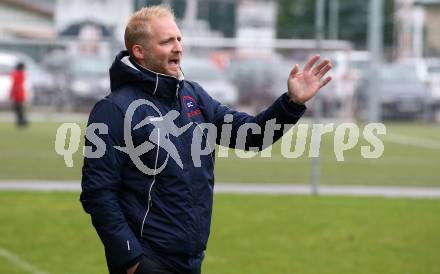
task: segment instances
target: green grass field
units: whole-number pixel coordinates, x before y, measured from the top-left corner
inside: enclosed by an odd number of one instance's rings
[[[385,274],[418,273],[440,273],[438,259],[440,252],[440,200],[328,197],[216,195],[211,238],[203,270],[204,274],[232,274],[317,273],[321,274],[346,273],[381,273]],[[33,272],[24,270],[4,254],[11,254],[49,274],[88,274],[105,273],[106,269],[102,247],[88,217],[83,211],[78,200],[79,193],[56,193],[14,192],[0,192],[0,273],[16,274]],[[440,143],[440,126],[419,124],[387,124],[387,132],[412,139],[411,145],[397,142],[391,138],[384,138],[385,154],[379,159],[371,160],[361,158],[360,146],[366,143],[364,139],[353,149],[344,154],[346,161],[337,162],[333,153],[333,134],[325,137],[321,146],[322,184],[430,186],[440,186],[440,149],[417,145],[425,140],[435,144]],[[10,123],[0,123],[0,180],[79,180],[81,176],[82,157],[80,149],[74,156],[74,168],[67,168],[62,157],[56,154],[54,149],[55,135],[59,123],[33,123],[30,128],[19,130]],[[216,164],[216,182],[283,183],[309,183],[311,161],[307,154],[297,159],[282,158],[279,142],[272,147],[272,158],[239,159],[232,150],[229,158],[218,158]]]
[[[280,274],[284,273],[321,274],[364,274],[378,273],[385,274],[419,273],[428,274],[440,273],[439,255],[440,251],[440,200],[327,197],[216,195],[211,236],[203,269],[204,274]],[[42,271],[52,274],[90,274],[105,273],[106,269],[101,244],[90,223],[89,217],[83,212],[76,193],[0,192],[0,250],[6,250]],[[17,274],[31,273],[22,270],[12,262],[0,255],[0,273]]]
[[[322,184],[380,185],[427,186],[440,186],[440,149],[418,146],[417,142],[423,143],[425,139],[440,145],[440,125],[426,124],[387,124],[387,133],[397,134],[415,139],[416,144],[410,145],[397,143],[384,137],[385,152],[380,159],[365,159],[361,157],[360,146],[366,143],[362,140],[355,147],[344,154],[345,162],[337,162],[333,152],[333,134],[325,136],[321,145],[321,172]],[[33,123],[29,129],[16,129],[12,123],[0,123],[0,179],[27,180],[79,180],[81,176],[82,156],[82,148],[74,155],[74,168],[66,167],[62,156],[57,155],[54,150],[55,134],[60,123]],[[271,183],[306,183],[310,182],[311,160],[307,155],[310,141],[310,130],[305,154],[301,157],[296,159],[285,159],[280,152],[280,141],[272,147],[272,158],[264,158],[257,156],[251,159],[239,159],[232,150],[229,158],[218,158],[216,162],[216,182]]]

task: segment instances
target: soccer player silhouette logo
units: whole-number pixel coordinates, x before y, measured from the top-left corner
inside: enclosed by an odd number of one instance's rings
[[[179,128],[173,121],[179,116],[179,112],[175,110],[171,110],[164,116],[162,116],[161,112],[154,104],[147,100],[143,99],[139,99],[130,104],[124,119],[124,136],[126,147],[115,146],[115,148],[128,154],[136,167],[146,174],[151,175],[155,175],[161,172],[165,167],[170,156],[183,169],[183,164],[176,147],[170,139],[170,136],[178,137],[191,127],[192,122],[189,123]],[[140,105],[147,105],[153,108],[159,116],[148,116],[132,128],[136,130],[148,124],[155,125],[147,140],[139,146],[134,147],[131,131],[132,118],[135,111]],[[156,155],[156,161],[154,170],[148,167],[140,160],[140,156],[155,148],[157,146],[157,151],[161,148],[167,152],[167,156],[163,164],[157,168],[158,153]]]

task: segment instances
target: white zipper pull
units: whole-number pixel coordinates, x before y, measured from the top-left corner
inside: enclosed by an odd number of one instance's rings
[[[176,89],[176,98],[178,98],[178,91],[180,86],[178,82]]]

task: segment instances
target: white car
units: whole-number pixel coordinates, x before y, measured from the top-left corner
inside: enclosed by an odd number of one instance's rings
[[[407,64],[415,66],[418,78],[425,84],[428,89],[430,98],[430,104],[433,111],[436,112],[435,116],[440,116],[440,58],[408,58],[399,60],[400,63]]]
[[[185,79],[197,82],[214,98],[220,102],[231,106],[235,105],[238,101],[238,93],[237,89],[227,78],[224,72],[218,68],[208,59],[184,57],[182,64],[182,70],[184,74]]]

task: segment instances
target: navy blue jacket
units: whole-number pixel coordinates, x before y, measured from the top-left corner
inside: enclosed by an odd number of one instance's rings
[[[256,123],[264,129],[266,121],[276,118],[278,124],[295,124],[305,111],[305,107],[289,102],[286,93],[277,99],[269,108],[255,116],[233,110],[215,100],[197,83],[153,72],[139,66],[129,57],[127,51],[121,51],[110,68],[111,94],[97,103],[91,112],[88,123],[105,123],[108,127],[108,134],[95,132],[105,142],[106,148],[104,156],[96,159],[84,157],[81,200],[84,210],[91,215],[92,222],[104,246],[108,266],[110,274],[125,273],[125,269],[135,263],[142,255],[149,256],[168,265],[180,273],[190,273],[200,268],[210,231],[214,181],[214,153],[201,156],[201,166],[194,165],[191,155],[191,143],[195,131],[200,123],[213,123],[218,131],[218,144],[225,115],[232,114],[233,120],[230,147],[235,147],[235,139],[239,126],[248,123]],[[124,118],[130,104],[137,99],[145,99],[153,103],[161,113],[146,105],[139,106],[134,113],[131,125],[133,143],[136,147],[147,140],[155,126],[148,125],[135,130],[133,128],[147,116],[159,116],[167,114],[171,110],[177,110],[180,114],[174,122],[179,128],[192,122],[190,128],[177,138],[172,135],[167,136],[175,146],[183,163],[183,168],[175,162],[161,146],[155,146],[140,157],[142,163],[153,169],[166,162],[166,166],[160,173],[149,175],[142,172],[136,167],[128,154],[114,147],[125,147],[124,130]],[[249,131],[246,137],[246,146],[263,148],[263,134],[253,134]],[[286,128],[282,128],[274,133],[274,141],[280,138]],[[86,145],[96,148],[95,144],[86,138]]]

